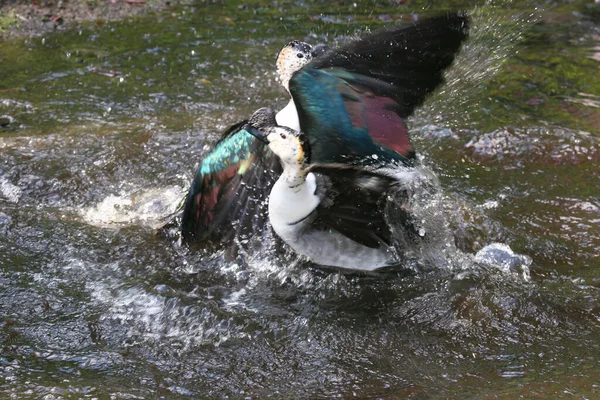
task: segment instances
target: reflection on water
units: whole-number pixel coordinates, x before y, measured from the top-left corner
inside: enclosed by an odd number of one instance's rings
[[[362,31],[423,14],[420,4],[337,4],[333,14],[330,5],[290,3],[285,13],[266,4],[256,9],[230,4],[175,7],[163,15],[66,32],[37,39],[14,40],[1,45],[0,83],[0,388],[5,398],[107,397],[120,398],[236,397],[312,397],[475,398],[598,397],[600,338],[600,277],[596,269],[600,246],[599,112],[594,102],[600,94],[598,63],[589,57],[600,29],[588,19],[588,4],[557,4],[544,10],[518,3],[479,6],[474,12],[474,35],[449,75],[448,84],[409,121],[423,166],[413,205],[424,241],[412,247],[406,270],[359,274],[313,267],[266,237],[256,241],[254,251],[236,256],[219,249],[189,249],[153,234],[153,228],[178,206],[200,157],[209,150],[221,131],[264,105],[282,105],[285,99],[273,77],[276,51],[291,39],[337,43]]]

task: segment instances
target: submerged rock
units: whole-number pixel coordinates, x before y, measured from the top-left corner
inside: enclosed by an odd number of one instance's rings
[[[14,118],[10,116],[6,115],[1,115],[0,118],[0,127],[6,127],[10,125],[14,122]]]

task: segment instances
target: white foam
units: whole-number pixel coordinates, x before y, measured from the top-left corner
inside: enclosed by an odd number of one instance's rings
[[[164,222],[165,217],[175,212],[185,194],[184,188],[176,186],[164,188],[154,188],[132,192],[122,192],[117,195],[109,195],[103,200],[94,206],[80,210],[80,213],[84,220],[90,224],[103,227],[120,226],[124,226],[136,224],[146,225],[155,228],[161,226]]]
[[[496,268],[505,273],[514,274],[521,277],[525,281],[530,281],[530,271],[529,267],[533,260],[528,256],[515,253],[513,251],[507,244],[499,243],[492,243],[479,250],[475,256],[474,260],[479,263]]]
[[[13,203],[17,203],[21,197],[23,191],[19,187],[13,184],[4,177],[0,177],[0,196],[6,198],[9,202]]]

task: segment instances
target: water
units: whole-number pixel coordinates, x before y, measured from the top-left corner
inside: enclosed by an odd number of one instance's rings
[[[424,170],[441,189],[425,193],[418,205],[424,233],[436,239],[413,251],[415,272],[359,275],[308,267],[291,254],[281,253],[266,242],[261,253],[233,259],[226,251],[207,249],[192,252],[175,242],[156,237],[152,230],[175,208],[188,187],[196,164],[226,127],[265,105],[283,105],[286,101],[274,78],[274,59],[279,48],[292,38],[334,44],[364,31],[450,7],[451,3],[397,5],[371,3],[326,5],[289,2],[279,8],[258,2],[257,7],[229,3],[174,7],[163,14],[30,39],[10,40],[0,46],[0,267],[0,389],[3,397],[30,398],[342,397],[395,398],[597,398],[600,391],[600,325],[598,257],[600,253],[599,82],[597,6],[585,2],[533,5],[514,3],[480,5],[475,9],[473,34],[444,87],[409,121]]]

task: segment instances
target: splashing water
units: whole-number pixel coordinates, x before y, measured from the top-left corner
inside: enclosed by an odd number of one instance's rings
[[[22,190],[18,186],[14,185],[4,177],[0,177],[0,194],[8,201],[12,203],[18,203],[19,200],[22,194]]]
[[[123,193],[117,196],[111,194],[98,204],[87,209],[81,210],[81,214],[84,220],[90,224],[102,227],[134,225],[134,224],[145,225],[155,229],[163,225],[166,218],[175,213],[185,193],[183,189],[179,187],[168,187],[166,188],[158,188],[130,193]]]
[[[9,124],[0,125],[0,331],[0,392],[6,397],[27,398],[60,397],[139,398],[166,397],[461,397],[561,397],[567,391],[581,397],[598,398],[599,326],[597,256],[600,252],[597,113],[586,99],[598,89],[597,61],[588,58],[599,28],[587,16],[587,4],[532,5],[513,2],[480,4],[473,12],[473,34],[442,87],[408,123],[422,166],[404,177],[410,187],[418,237],[404,269],[360,274],[316,267],[277,244],[270,232],[254,241],[255,251],[239,255],[208,248],[194,251],[155,236],[150,229],[176,208],[199,160],[226,127],[249,116],[258,107],[286,102],[272,76],[277,49],[291,40],[341,42],[359,32],[424,15],[420,4],[309,3],[280,6],[259,2],[260,8],[227,3],[177,6],[159,18],[139,18],[133,23],[104,23],[38,39],[6,41],[0,50],[7,63],[0,63],[0,113]],[[92,71],[116,71],[114,78]]]

